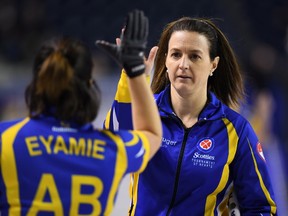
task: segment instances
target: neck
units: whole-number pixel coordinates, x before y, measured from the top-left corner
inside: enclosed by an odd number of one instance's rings
[[[193,126],[198,120],[198,117],[201,112],[205,106],[207,102],[207,93],[206,91],[201,94],[193,94],[185,96],[184,97],[180,95],[175,91],[171,91],[171,101],[173,109],[176,115],[181,119],[183,124],[188,128]]]

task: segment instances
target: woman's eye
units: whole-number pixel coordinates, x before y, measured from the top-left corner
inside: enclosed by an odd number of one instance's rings
[[[176,58],[181,57],[181,54],[179,53],[172,53],[171,56]]]
[[[200,58],[200,56],[196,54],[194,54],[189,57],[193,60],[201,59]]]

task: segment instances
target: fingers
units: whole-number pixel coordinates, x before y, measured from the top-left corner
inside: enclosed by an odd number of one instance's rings
[[[149,24],[148,18],[145,16],[143,11],[137,10],[135,10],[127,14],[126,20],[126,24],[124,32],[124,35],[126,39],[135,40],[146,40],[148,36],[148,32]]]
[[[143,11],[140,11],[139,28],[140,26],[139,32],[139,36],[138,38],[142,40],[146,40],[148,36],[149,28],[149,22],[147,17],[145,16]]]
[[[124,31],[124,34],[123,34],[126,39],[133,39],[132,32],[133,34],[133,15],[131,11],[130,14],[129,12],[126,18],[126,23]]]
[[[119,46],[121,45],[121,39],[120,38],[116,38],[116,45]]]
[[[145,27],[143,34],[144,34],[143,37],[146,41],[147,40],[149,31],[149,21],[147,17],[146,16],[144,21],[145,21],[144,25]]]
[[[139,39],[139,29],[141,29],[141,16],[140,11],[136,10],[135,10],[131,13],[133,13],[133,32],[134,34],[132,35],[132,39],[137,40]]]
[[[119,46],[121,45],[121,38],[123,38],[122,35],[124,34],[125,28],[124,26],[121,30],[121,33],[119,38],[116,38],[116,45]]]
[[[158,46],[153,46],[155,47],[152,47],[149,53],[147,61],[152,62],[154,62],[158,49]]]
[[[146,75],[150,75],[154,66],[154,62],[158,49],[158,48],[159,47],[156,46],[152,47],[149,53],[147,60],[145,62],[146,68],[145,73]]]
[[[117,46],[117,45],[109,43],[109,42],[102,40],[96,40],[95,44],[101,49],[107,53],[117,61],[119,61],[118,57]]]
[[[109,50],[112,45],[112,44],[109,43],[109,42],[102,40],[96,40],[95,44],[100,48],[104,50]]]
[[[135,35],[136,39],[141,40],[146,40],[148,36],[148,18],[145,16],[143,11],[135,10],[135,33],[138,35]]]

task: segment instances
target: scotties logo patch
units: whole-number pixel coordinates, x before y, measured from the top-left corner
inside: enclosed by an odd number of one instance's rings
[[[198,149],[203,152],[210,152],[214,147],[214,143],[213,139],[209,138],[204,138],[200,140],[197,145]]]

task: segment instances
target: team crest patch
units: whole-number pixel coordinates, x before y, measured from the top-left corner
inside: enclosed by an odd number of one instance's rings
[[[260,143],[261,142],[258,142],[256,148],[257,146],[257,151],[259,156],[260,156],[261,159],[265,161],[265,159],[262,147]]]
[[[212,151],[212,150],[214,147],[214,140],[210,138],[204,138],[200,140],[197,145],[197,148],[201,151],[206,153]]]

